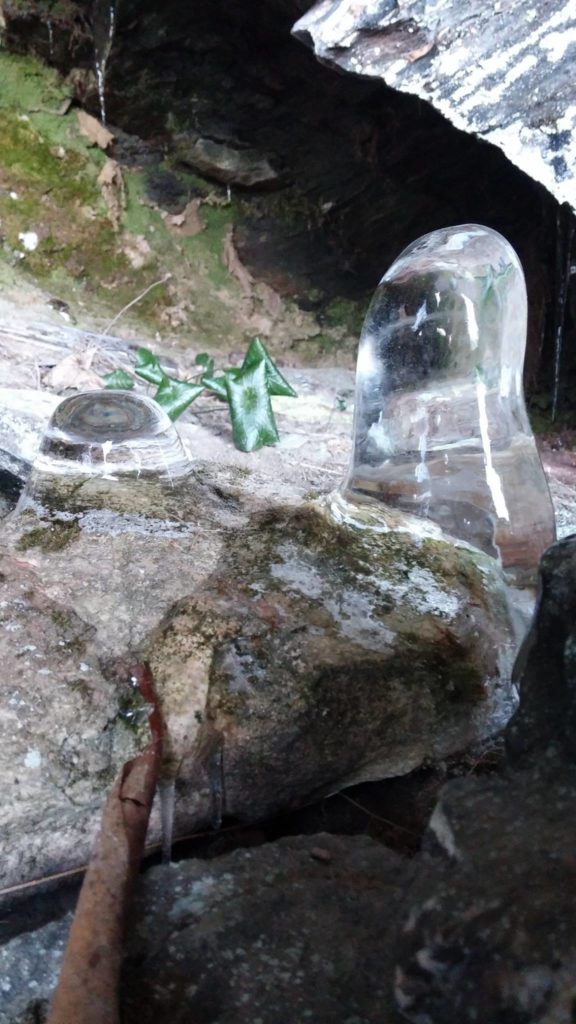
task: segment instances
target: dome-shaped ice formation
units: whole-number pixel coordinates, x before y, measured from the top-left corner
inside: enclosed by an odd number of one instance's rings
[[[175,483],[190,473],[190,464],[176,428],[159,405],[151,399],[128,391],[101,390],[82,393],[64,399],[55,409],[43,437],[20,506],[20,511],[32,503],[48,509],[73,512],[83,508],[112,508],[143,512],[151,494],[173,489]]]

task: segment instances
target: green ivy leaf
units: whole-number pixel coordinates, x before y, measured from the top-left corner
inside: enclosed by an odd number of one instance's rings
[[[256,366],[245,368],[234,380],[230,375],[226,376],[226,384],[235,446],[243,451],[250,452],[263,446],[275,444],[279,439],[270,400],[266,363],[262,358]]]
[[[297,393],[283,376],[273,361],[264,344],[258,337],[254,337],[251,342],[246,354],[242,367],[242,372],[253,368],[263,359],[266,372],[267,390],[270,395],[297,397]]]
[[[203,391],[205,387],[201,384],[195,384],[188,381],[180,381],[164,376],[162,381],[154,397],[156,401],[165,411],[172,420],[176,420]]]
[[[201,378],[201,383],[211,392],[215,394],[217,398],[228,402],[228,393],[226,387],[226,376],[221,376],[215,377],[208,373],[205,373]]]
[[[137,375],[148,382],[159,386],[168,378],[163,370],[157,357],[151,352],[145,348],[138,348],[137,353],[138,357],[138,361],[134,368]]]
[[[122,369],[117,369],[102,376],[105,383],[105,387],[109,389],[115,389],[130,390],[134,388],[135,382],[132,376]]]
[[[210,354],[203,352],[205,353],[200,353],[196,356],[194,361],[196,365],[206,367],[211,363],[213,369],[214,362],[209,355]]]

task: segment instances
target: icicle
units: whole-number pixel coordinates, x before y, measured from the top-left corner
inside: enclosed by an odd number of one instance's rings
[[[171,863],[174,828],[175,794],[175,777],[164,777],[159,780],[158,787],[161,809],[161,823],[162,837],[161,842],[162,862],[167,864]]]
[[[571,270],[571,252],[574,233],[574,220],[567,205],[563,204],[557,211],[556,264],[556,304],[554,330],[554,371],[552,395],[552,420],[556,421],[560,397],[560,384],[563,349],[563,336],[566,306]]]
[[[224,734],[208,721],[204,724],[198,737],[194,761],[203,771],[208,783],[211,801],[211,820],[212,828],[217,830],[221,827],[225,806],[224,763]]]
[[[52,23],[50,19],[47,19],[47,27],[49,46],[49,56],[51,60],[54,58],[54,40],[53,27]]]
[[[214,830],[221,829],[224,810],[225,791],[224,786],[224,740],[222,734],[218,733],[215,748],[207,759],[205,766],[206,773],[208,780],[211,798],[211,823]]]
[[[100,108],[101,122],[106,125],[106,112],[105,95],[107,66],[111,51],[116,27],[116,0],[94,0],[92,12],[93,24],[95,70],[96,76]]]

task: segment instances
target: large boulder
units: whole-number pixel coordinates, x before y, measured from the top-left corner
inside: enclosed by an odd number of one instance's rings
[[[166,492],[154,482],[135,481],[138,512],[125,510],[126,491],[108,488],[100,495],[108,507],[82,509],[87,496],[64,481],[67,508],[59,513],[32,506],[3,522],[3,628],[0,651],[6,669],[0,691],[0,708],[10,727],[0,753],[3,828],[0,837],[2,880],[5,885],[81,862],[87,856],[97,812],[116,769],[146,738],[146,719],[130,687],[123,656],[147,658],[152,664],[167,724],[167,774],[177,780],[177,827],[194,830],[223,814],[250,821],[361,780],[396,775],[463,748],[501,728],[511,711],[510,670],[515,644],[503,581],[495,561],[440,535],[421,536],[397,519],[395,530],[352,529],[334,521],[326,505],[315,502],[256,511],[249,480],[232,470],[198,464],[193,475]]]
[[[205,796],[198,777],[198,760],[217,750],[224,767],[224,812],[242,818],[258,818],[356,782],[407,773],[429,759],[437,760],[493,733],[510,712],[509,668],[513,645],[506,602],[494,561],[440,539],[422,538],[402,530],[381,533],[352,529],[333,522],[325,506],[314,504],[293,509],[274,509],[255,518],[246,532],[229,536],[217,568],[190,597],[175,604],[144,646],[163,694],[179,702],[171,723],[175,733],[180,714],[179,789],[187,818],[201,816]]]

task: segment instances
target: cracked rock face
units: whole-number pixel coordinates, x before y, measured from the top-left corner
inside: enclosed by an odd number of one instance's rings
[[[398,3],[382,0],[378,3],[347,0],[321,0],[294,25],[293,35],[312,46],[320,60],[364,77],[382,78],[390,87],[419,96],[433,105],[457,127],[499,147],[514,164],[545,187],[559,200],[576,208],[576,94],[572,64],[576,53],[576,10],[565,0],[550,0],[544,5],[528,0],[511,3],[486,4],[478,0],[463,5],[456,0],[404,0]]]

